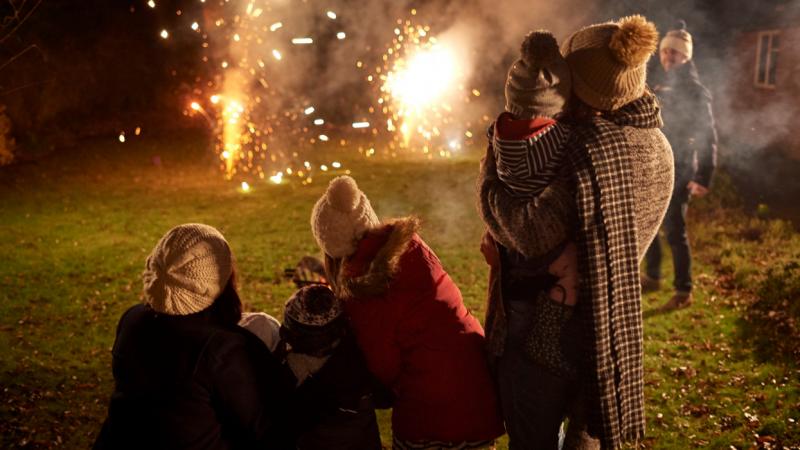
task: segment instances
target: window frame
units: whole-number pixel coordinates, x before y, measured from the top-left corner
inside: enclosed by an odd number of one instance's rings
[[[774,65],[773,56],[777,62],[777,53],[780,53],[780,42],[777,47],[773,45],[774,38],[781,36],[781,30],[774,29],[761,31],[757,33],[756,57],[756,63],[754,69],[754,85],[759,88],[768,89],[776,89],[777,82],[770,83],[770,68],[773,67],[772,72],[776,72],[776,63]],[[767,37],[767,48],[765,54],[765,60],[762,62],[762,47],[765,37]],[[764,68],[764,81],[759,81],[759,73],[763,62]],[[777,74],[774,74],[775,79],[777,80]]]

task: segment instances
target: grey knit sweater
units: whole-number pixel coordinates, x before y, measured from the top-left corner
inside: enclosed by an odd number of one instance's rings
[[[497,177],[495,162],[490,148],[482,165],[478,185],[480,199],[479,208],[493,238],[504,247],[517,251],[528,258],[540,258],[549,254],[569,236],[574,228],[577,220],[574,193],[567,177],[558,178],[534,200],[514,197]],[[669,143],[660,130],[629,127],[623,127],[632,159],[636,217],[638,258],[642,259],[646,250],[658,231],[671,195],[674,181],[674,169],[672,151]]]

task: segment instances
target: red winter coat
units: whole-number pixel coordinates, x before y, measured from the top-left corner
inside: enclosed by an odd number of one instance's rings
[[[441,265],[437,257],[416,233],[418,223],[413,219],[401,219],[364,235],[354,254],[347,258],[340,269],[336,284],[360,347],[365,356],[369,369],[397,395],[393,407],[392,423],[394,435],[401,440],[437,440],[451,442],[488,440],[502,435],[504,431],[493,384],[490,377],[483,348],[484,334],[480,323],[464,306],[460,291]]]

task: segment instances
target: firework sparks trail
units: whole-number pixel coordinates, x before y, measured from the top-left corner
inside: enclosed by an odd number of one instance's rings
[[[307,98],[302,88],[304,77],[292,74],[314,66],[315,47],[335,45],[359,30],[350,30],[339,20],[348,12],[322,9],[314,12],[276,5],[264,0],[229,0],[202,7],[202,14],[191,18],[179,29],[162,29],[159,36],[164,40],[172,39],[177,33],[191,33],[202,47],[203,77],[196,77],[192,96],[188,103],[187,113],[202,115],[212,127],[221,168],[227,179],[240,179],[243,192],[249,191],[255,178],[279,184],[290,178],[310,184],[313,171],[341,170],[341,163],[310,165],[307,156],[315,146],[338,146],[346,149],[351,142],[366,158],[375,155],[377,148],[393,156],[402,151],[420,151],[428,156],[448,157],[462,146],[462,139],[472,137],[474,124],[460,122],[453,111],[481,94],[475,89],[465,89],[466,76],[452,45],[436,38],[429,27],[398,18],[394,28],[386,29],[386,44],[382,51],[368,47],[361,54],[351,55],[356,65],[349,65],[371,96],[368,107],[353,102],[352,110],[339,112],[340,117],[325,117],[324,99]],[[333,28],[326,34],[295,25],[308,19],[297,15],[323,17]],[[145,3],[151,9],[158,7],[154,1]]]

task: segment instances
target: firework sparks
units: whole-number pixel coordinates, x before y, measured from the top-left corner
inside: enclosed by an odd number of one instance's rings
[[[324,9],[313,14],[331,20],[329,28],[312,37],[294,26],[298,21],[293,7],[258,8],[258,2],[227,0],[202,12],[202,17],[188,17],[185,25],[173,32],[192,33],[202,51],[202,60],[209,72],[206,78],[195,78],[193,98],[187,99],[187,114],[203,115],[213,129],[220,166],[227,179],[237,179],[243,192],[248,191],[254,180],[266,180],[279,185],[285,178],[311,184],[315,172],[341,169],[339,161],[322,164],[302,160],[309,146],[337,142],[336,148],[356,150],[365,157],[373,157],[388,146],[387,153],[393,155],[401,149],[420,151],[429,157],[433,155],[447,156],[466,145],[460,140],[473,138],[468,124],[459,124],[452,113],[461,100],[481,96],[476,89],[466,88],[459,57],[451,45],[437,39],[429,27],[402,20],[386,31],[386,46],[362,49],[348,65],[361,78],[372,98],[367,106],[353,102],[353,110],[331,117],[331,124],[318,115],[330,105],[298,88],[297,77],[289,75],[314,57],[314,53],[294,48],[315,44],[320,39],[331,39],[335,45],[354,45],[352,40],[342,42],[348,35],[337,12]],[[345,134],[358,129],[355,143]],[[172,36],[166,28],[159,35],[166,40]],[[155,0],[148,0],[148,6],[155,8]]]

